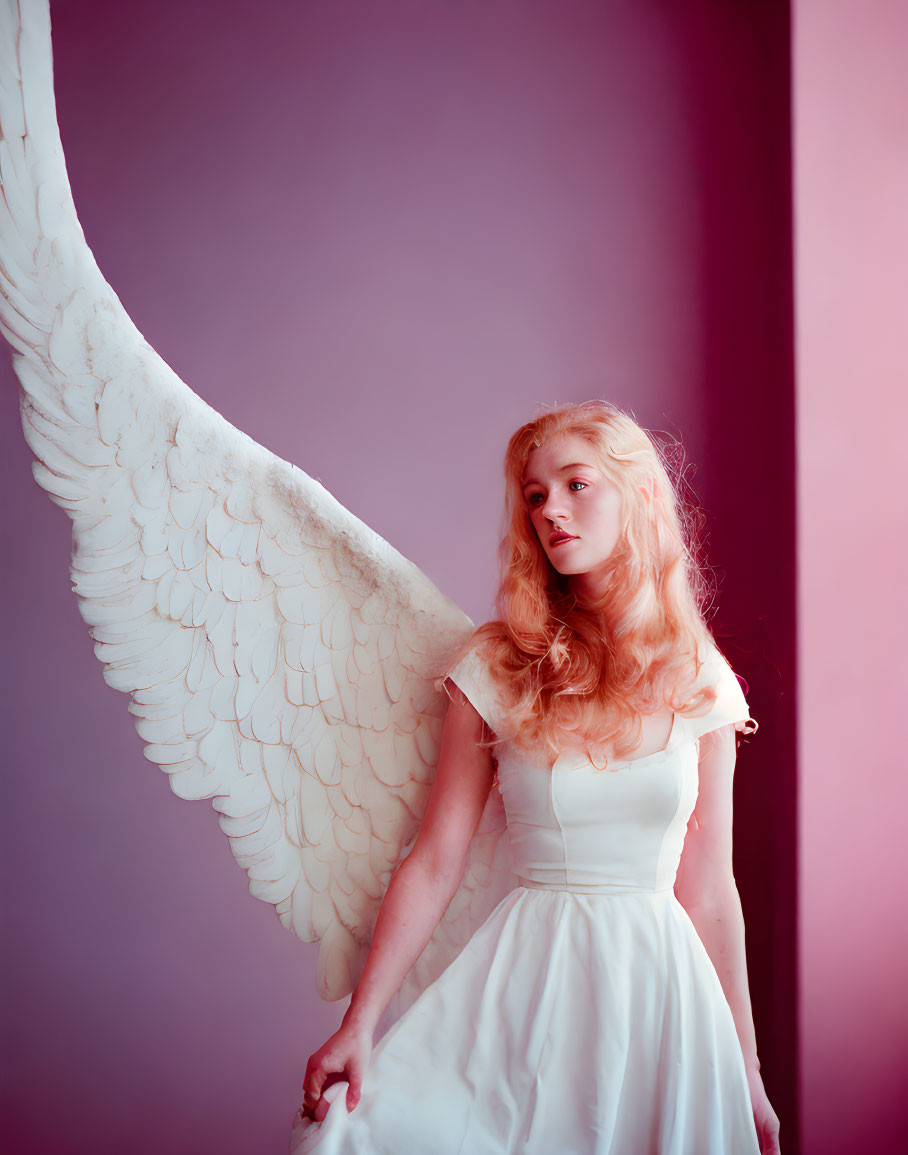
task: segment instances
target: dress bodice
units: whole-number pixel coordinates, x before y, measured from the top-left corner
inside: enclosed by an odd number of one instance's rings
[[[513,871],[524,884],[536,887],[621,894],[672,889],[678,868],[688,823],[698,795],[698,740],[704,733],[733,722],[739,730],[756,728],[737,679],[718,649],[713,647],[705,656],[698,684],[716,687],[717,698],[707,712],[697,717],[675,713],[667,745],[661,751],[628,760],[610,760],[605,769],[594,766],[585,750],[565,748],[553,762],[543,751],[529,751],[509,741],[497,746],[499,784],[506,813]],[[473,650],[449,674],[494,732],[501,728],[502,699],[479,652]]]
[[[606,770],[595,767],[585,755],[563,755],[553,762],[537,759],[509,744],[499,750],[499,784],[505,808],[514,870],[520,879],[533,885],[584,891],[632,892],[671,889],[678,866],[687,825],[697,799],[697,741],[683,736],[683,720],[676,716],[670,740],[665,750],[638,759],[611,764]]]

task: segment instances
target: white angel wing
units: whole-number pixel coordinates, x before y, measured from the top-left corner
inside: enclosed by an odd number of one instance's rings
[[[34,476],[73,521],[72,580],[108,684],[129,694],[146,756],[169,774],[172,789],[183,798],[210,798],[254,895],[274,904],[283,923],[305,941],[321,939],[317,983],[323,997],[338,998],[352,990],[387,881],[415,834],[433,777],[445,698],[432,685],[447,657],[471,632],[471,623],[420,571],[336,502],[317,482],[240,433],[185,386],[141,336],[99,271],[85,242],[72,201],[54,112],[48,3],[0,0],[3,67],[0,83],[0,326],[14,349],[24,433],[35,455]],[[464,885],[468,903],[477,872]],[[476,862],[487,853],[477,841]]]

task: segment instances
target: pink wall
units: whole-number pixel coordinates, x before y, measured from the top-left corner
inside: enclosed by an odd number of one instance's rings
[[[853,0],[797,0],[793,50],[797,301],[800,739],[800,935],[801,1077],[805,1155],[835,1155],[860,1151],[889,1155],[906,1150],[908,1069],[908,921],[905,908],[906,770],[904,722],[908,674],[904,603],[908,580],[908,473],[905,438],[908,421],[908,96],[908,8],[897,0],[867,4]]]
[[[102,267],[146,337],[202,396],[248,434],[305,468],[419,565],[478,620],[489,612],[500,507],[499,465],[507,435],[542,402],[609,395],[648,425],[682,432],[710,524],[709,552],[722,584],[716,631],[747,681],[761,733],[740,755],[735,862],[745,908],[758,1033],[768,1084],[790,1135],[794,1126],[794,598],[787,19],[785,4],[460,2],[142,3],[83,0],[53,5],[62,136],[82,222]],[[13,375],[4,364],[2,437],[5,567],[5,836],[7,962],[4,1001],[6,1134],[16,1153],[282,1151],[306,1057],[337,1016],[313,997],[313,952],[292,940],[266,906],[253,900],[208,807],[181,803],[144,758],[123,698],[105,687],[68,585],[69,523],[34,485],[18,423]]]

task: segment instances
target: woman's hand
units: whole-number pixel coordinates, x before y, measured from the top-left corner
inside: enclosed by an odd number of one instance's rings
[[[373,1044],[373,1034],[369,1030],[344,1023],[308,1061],[303,1087],[302,1114],[320,1123],[324,1118],[330,1105],[323,1092],[334,1083],[346,1081],[348,1085],[346,1100],[347,1110],[352,1111],[359,1102],[363,1076],[371,1055]]]
[[[754,1119],[760,1147],[761,1155],[780,1155],[779,1138],[780,1123],[767,1097],[759,1070],[748,1070],[748,1079]]]

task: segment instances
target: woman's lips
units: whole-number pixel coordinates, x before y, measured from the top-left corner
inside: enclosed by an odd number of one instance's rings
[[[559,534],[557,535],[553,535],[550,539],[550,548],[570,541],[576,540],[576,536],[565,534]]]

